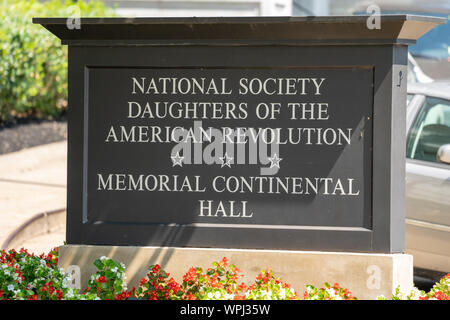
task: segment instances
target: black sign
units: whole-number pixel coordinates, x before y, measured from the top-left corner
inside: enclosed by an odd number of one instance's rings
[[[112,222],[177,224],[212,223],[217,227],[229,228],[231,224],[240,224],[242,228],[258,225],[268,228],[308,226],[370,227],[373,72],[371,68],[312,69],[290,68],[283,69],[155,68],[130,69],[126,68],[89,68],[87,72],[89,86],[87,107],[88,167],[85,216],[87,222]]]
[[[409,16],[384,16],[384,26],[379,30],[368,30],[365,17],[290,18],[182,19],[81,19],[81,29],[71,30],[66,28],[64,19],[36,19],[69,45],[69,122],[67,243],[73,244],[139,245],[399,252],[404,251],[404,188],[405,80],[399,85],[399,76],[406,73],[407,45],[438,22]],[[416,28],[414,32],[398,33],[409,28]]]

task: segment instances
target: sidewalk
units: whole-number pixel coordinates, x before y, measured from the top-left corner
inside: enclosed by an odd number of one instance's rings
[[[13,231],[26,221],[38,213],[60,209],[66,207],[66,180],[67,140],[31,148],[0,156],[0,244],[2,244]],[[62,245],[65,236],[63,231],[48,235],[50,239],[31,239],[27,242],[27,248],[32,249],[36,253],[47,251],[47,247]]]

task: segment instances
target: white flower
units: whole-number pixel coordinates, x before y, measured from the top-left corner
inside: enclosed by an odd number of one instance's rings
[[[118,269],[119,268],[115,267],[110,270],[115,273],[116,273]]]
[[[263,291],[262,293],[262,297],[267,300],[271,300],[272,298],[272,291],[270,290],[266,291]]]
[[[284,299],[282,300],[286,299],[286,291],[284,287],[281,291],[280,289],[280,299]]]
[[[9,291],[13,291],[14,290],[14,286],[15,285],[11,284],[7,286],[7,288]]]
[[[105,256],[101,256],[100,259],[102,261],[106,260],[108,258]]]
[[[68,291],[65,297],[66,298],[73,298],[74,297],[73,290],[72,289]]]
[[[419,289],[415,287],[411,290],[411,292],[409,296],[410,299],[415,300],[419,300],[419,299],[422,295]]]
[[[224,295],[224,299],[230,300],[234,300],[234,296],[236,295],[233,294],[225,293]]]
[[[332,288],[326,288],[326,290],[331,297],[335,297],[336,295],[335,290]]]

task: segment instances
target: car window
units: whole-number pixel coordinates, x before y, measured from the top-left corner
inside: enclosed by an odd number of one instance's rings
[[[443,99],[428,97],[426,97],[426,100],[419,111],[413,123],[407,139],[407,148],[406,153],[408,158],[432,162],[437,162],[436,155],[439,147],[445,144],[450,144],[450,101]]]
[[[413,94],[407,94],[407,107],[414,96]]]

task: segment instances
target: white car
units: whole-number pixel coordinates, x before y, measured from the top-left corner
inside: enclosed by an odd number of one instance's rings
[[[416,61],[410,53],[408,53],[408,82],[411,83],[429,83],[433,81],[434,80],[424,73]]]
[[[415,268],[438,271],[444,273],[450,273],[450,82],[433,82],[429,83],[408,83],[408,90],[406,160],[406,246],[407,252],[413,255]]]

